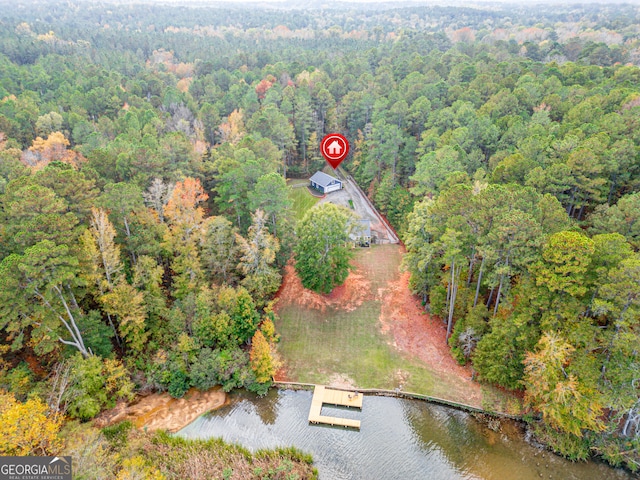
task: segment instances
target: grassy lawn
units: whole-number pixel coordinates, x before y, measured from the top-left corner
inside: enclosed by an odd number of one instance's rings
[[[300,185],[308,185],[309,183],[309,179],[305,178],[298,179],[298,178],[290,178],[285,181],[287,181],[287,185],[291,186]]]
[[[302,219],[307,210],[314,206],[320,199],[315,197],[309,193],[308,189],[304,187],[298,188],[292,188],[290,191],[290,197],[293,202],[293,208],[295,212],[296,218],[298,220]],[[305,185],[309,181],[304,180]]]
[[[366,302],[359,308],[351,312],[342,312],[329,309],[323,313],[290,305],[280,310],[280,321],[276,329],[281,335],[279,350],[286,362],[289,376],[297,381],[310,383],[327,384],[332,374],[344,374],[354,381],[355,385],[361,388],[376,388],[393,389],[403,384],[404,390],[440,396],[446,393],[446,389],[440,389],[436,377],[421,365],[402,356],[387,343],[388,339],[378,332],[377,319],[380,313],[380,302]]]
[[[276,328],[282,337],[278,349],[286,362],[289,377],[297,381],[313,383],[327,383],[332,374],[346,374],[359,388],[379,388],[392,389],[403,385],[403,390],[440,396],[446,394],[447,386],[422,363],[404,356],[391,345],[392,338],[381,333],[378,322],[381,308],[381,300],[371,299],[352,311],[347,311],[329,308],[324,312],[307,308],[294,304],[285,305],[278,309],[280,318]],[[399,248],[393,244],[357,250],[356,262],[364,266],[371,288],[372,296],[387,285],[388,279],[396,276],[401,259]]]

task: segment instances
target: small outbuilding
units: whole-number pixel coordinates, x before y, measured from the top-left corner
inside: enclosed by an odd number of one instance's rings
[[[358,246],[363,247],[369,247],[372,242],[371,221],[367,219],[361,219],[355,227],[353,232],[349,236],[353,246],[354,247]]]
[[[318,170],[310,179],[310,186],[315,189],[323,193],[328,193],[339,190],[343,188],[342,182],[338,179],[322,172]]]

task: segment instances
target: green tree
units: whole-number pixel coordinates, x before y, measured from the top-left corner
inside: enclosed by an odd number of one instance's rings
[[[229,220],[222,216],[209,217],[205,224],[205,230],[204,237],[202,241],[202,259],[204,263],[205,272],[210,280],[217,283],[234,284],[238,278],[238,272],[237,268],[240,254],[240,248],[237,238],[238,231]]]
[[[465,171],[464,167],[461,161],[459,152],[450,146],[446,146],[434,152],[427,153],[417,162],[415,174],[410,179],[415,183],[410,192],[417,196],[428,194],[432,195],[438,192],[441,186],[449,175],[455,172],[461,172]]]
[[[270,229],[274,236],[278,238],[278,221],[285,219],[292,206],[292,202],[289,196],[289,189],[286,184],[284,177],[274,172],[259,177],[254,189],[249,192],[248,198],[251,211],[262,210],[271,224]]]
[[[85,345],[78,321],[83,315],[75,296],[74,289],[82,283],[78,274],[78,259],[70,253],[66,245],[56,245],[47,239],[25,250],[23,255],[11,254],[0,263],[0,310],[1,326],[7,332],[15,350],[22,348],[26,332],[30,332],[31,339],[39,353],[47,353],[53,350],[57,341],[75,348],[85,357],[90,353]]]
[[[591,257],[594,251],[593,241],[581,233],[569,231],[563,231],[550,236],[542,251],[543,261],[531,266],[537,284],[543,286],[552,292],[565,293],[575,297],[583,296],[587,291],[587,286],[584,280],[591,262]]]
[[[228,314],[230,321],[230,328],[237,345],[241,345],[247,343],[252,337],[258,326],[260,318],[256,310],[256,305],[253,298],[245,288],[241,287],[234,289],[227,287],[223,287],[219,293],[217,301],[219,309]]]
[[[616,232],[622,234],[636,249],[640,249],[640,192],[635,194],[625,195],[613,206],[604,205],[598,206],[588,220],[592,225],[591,231],[595,233],[611,233]]]
[[[617,417],[626,412],[632,412],[638,401],[637,391],[634,386],[638,373],[638,356],[637,346],[640,339],[640,290],[638,286],[640,279],[640,255],[635,253],[617,262],[616,266],[609,270],[607,278],[603,279],[593,302],[593,312],[601,319],[605,315],[607,322],[602,332],[601,343],[603,359],[600,374],[601,391],[606,395],[607,407],[618,413]]]
[[[330,203],[326,203],[309,210],[299,224],[298,231],[299,242],[295,248],[296,269],[304,287],[322,293],[329,293],[336,286],[345,282],[351,268],[349,261],[354,256],[349,244],[349,236],[354,230],[358,221],[354,214],[345,208]]]
[[[139,251],[134,224],[137,214],[144,209],[144,203],[141,190],[136,184],[122,182],[121,183],[109,184],[105,186],[104,191],[98,200],[98,204],[109,212],[110,219],[118,232],[122,243],[124,243],[133,263],[135,263]]]
[[[131,400],[134,395],[133,391],[134,386],[124,365],[119,360],[102,359],[94,355],[84,358],[76,354],[71,360],[71,374],[68,387],[62,398],[68,403],[68,411],[71,416],[84,420],[92,419],[103,409],[113,407],[118,399]]]
[[[68,203],[57,195],[52,189],[37,184],[29,177],[22,177],[10,182],[6,187],[4,195],[0,197],[1,215],[3,226],[3,238],[6,242],[0,248],[4,255],[14,252],[20,253],[39,242],[47,240],[59,244],[73,245],[79,233],[78,218],[70,212]]]
[[[264,138],[270,139],[283,153],[284,158],[283,167],[283,176],[286,177],[288,153],[295,147],[295,136],[293,127],[285,116],[280,112],[276,106],[271,104],[262,108],[253,115],[246,124],[249,131],[258,133]]]
[[[267,147],[274,147],[269,140],[265,140],[252,145],[236,147],[224,144],[216,153],[212,168],[212,180],[215,184],[213,188],[217,195],[214,199],[220,213],[230,215],[235,219],[237,227],[242,230],[247,227],[250,220],[250,211],[247,198],[254,189],[258,179],[271,172],[275,172],[276,166]],[[263,150],[257,154],[251,148],[257,149],[261,148]]]

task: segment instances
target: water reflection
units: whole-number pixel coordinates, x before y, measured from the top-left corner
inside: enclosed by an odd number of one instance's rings
[[[520,432],[514,431],[511,424],[504,425],[501,432],[495,432],[478,423],[466,413],[422,402],[380,397],[365,397],[362,412],[340,410],[337,414],[362,420],[361,431],[308,425],[307,420],[312,394],[306,391],[274,391],[261,399],[245,392],[233,393],[230,405],[198,419],[177,434],[191,438],[220,437],[253,450],[293,445],[312,454],[322,479],[428,479],[439,480],[475,479],[500,480],[513,479],[524,480],[544,478],[575,480],[629,479],[633,478],[623,471],[610,469],[604,465],[592,463],[574,464],[534,448],[523,441]]]

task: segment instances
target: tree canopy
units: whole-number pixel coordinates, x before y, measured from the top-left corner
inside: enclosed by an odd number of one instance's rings
[[[300,223],[298,229],[298,243],[295,249],[296,269],[304,287],[322,293],[330,293],[335,287],[345,282],[351,268],[349,262],[353,255],[349,243],[349,234],[355,231],[357,219],[354,214],[345,208],[329,203],[325,203],[309,210]]]
[[[325,166],[317,146],[327,132],[340,131],[353,146],[343,165],[407,245],[404,261],[412,289],[427,309],[447,326],[447,341],[459,362],[471,364],[481,381],[523,391],[528,407],[543,417],[535,432],[553,448],[577,459],[596,451],[612,463],[637,468],[640,441],[638,263],[640,244],[640,9],[633,5],[506,6],[494,9],[439,6],[364,5],[352,8],[236,8],[220,6],[121,5],[0,0],[0,381],[24,361],[36,357],[41,384],[51,389],[44,376],[66,364],[78,401],[65,403],[69,415],[86,420],[130,392],[131,381],[181,397],[190,387],[247,388],[264,393],[276,367],[271,303],[292,253],[304,287],[327,294],[349,275],[349,232],[358,222],[349,211],[327,203],[314,207],[296,225],[288,178],[305,178]],[[17,413],[29,400],[6,397]]]

